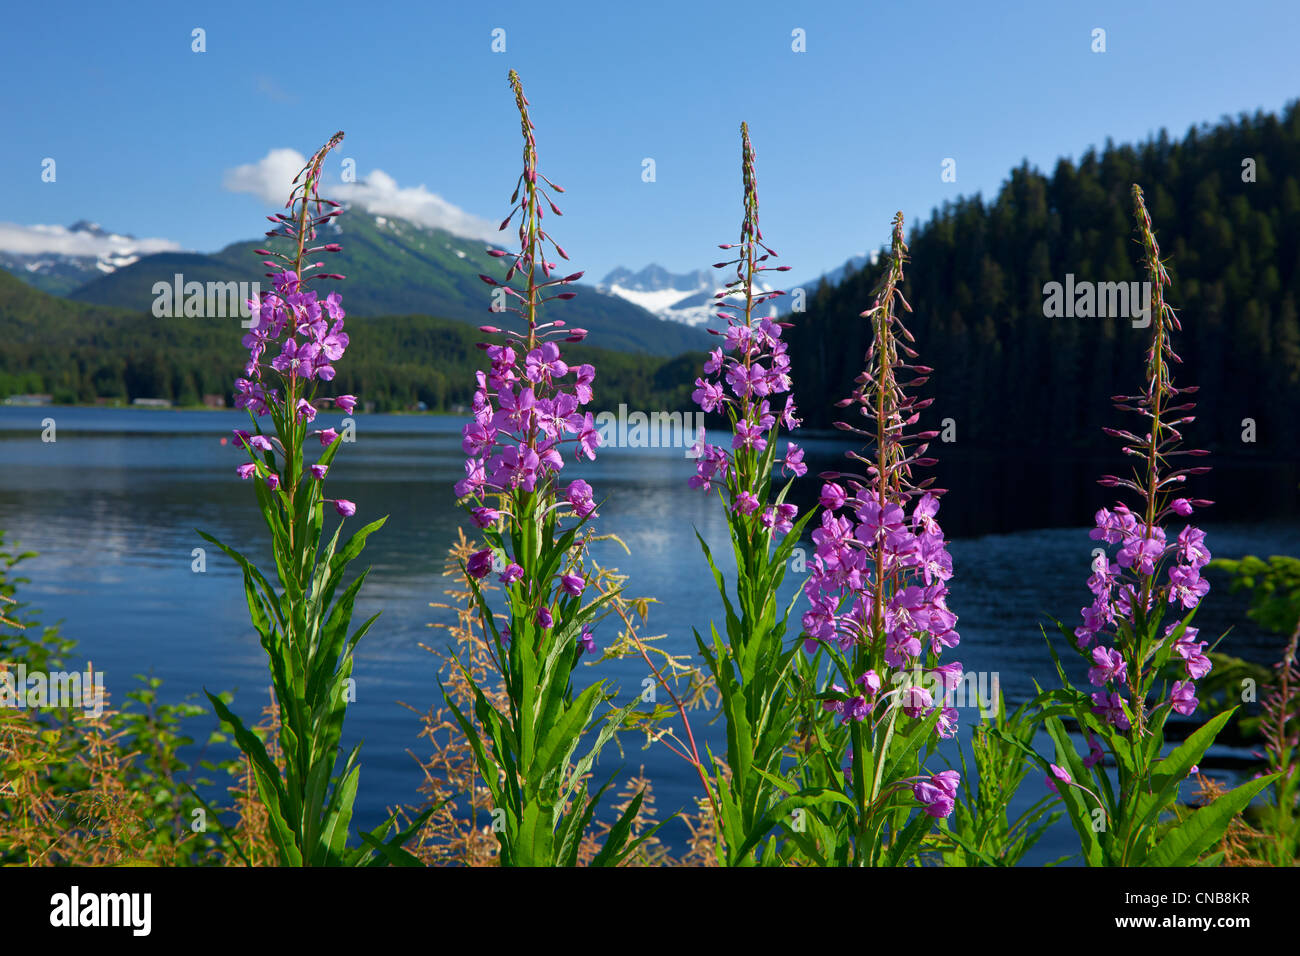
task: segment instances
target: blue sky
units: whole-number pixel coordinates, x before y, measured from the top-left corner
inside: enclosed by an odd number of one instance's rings
[[[204,252],[259,234],[270,206],[255,185],[276,149],[308,154],[338,128],[348,135],[337,156],[354,160],[366,200],[458,222],[499,221],[507,209],[520,153],[518,124],[505,76],[511,66],[521,73],[538,128],[541,169],[569,191],[554,231],[577,265],[597,279],[616,264],[639,268],[653,261],[679,272],[709,265],[717,243],[735,239],[740,218],[739,121],[748,120],[757,150],[763,229],[797,279],[813,275],[886,241],[890,216],[900,208],[914,225],[945,199],[981,191],[988,197],[1023,158],[1042,168],[1106,142],[1140,140],[1164,127],[1180,138],[1191,125],[1261,108],[1275,111],[1300,93],[1300,6],[1291,0],[1244,5],[1203,2],[977,3],[606,3],[123,3],[11,4],[0,39],[0,72],[6,93],[0,111],[0,223],[65,226],[79,219]],[[230,170],[243,165],[250,193],[230,191]],[[191,52],[191,29],[206,30],[206,53]],[[941,182],[941,162],[956,159],[957,182]],[[1091,52],[1093,28],[1106,30],[1106,53]],[[41,162],[56,159],[56,182],[41,182]],[[493,29],[505,29],[506,53],[491,51]],[[655,160],[656,182],[641,181],[645,158]],[[807,52],[792,51],[794,29],[805,31]],[[292,11],[311,16],[295,33]]]

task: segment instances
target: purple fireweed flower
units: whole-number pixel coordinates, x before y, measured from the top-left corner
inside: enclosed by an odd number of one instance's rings
[[[585,481],[579,479],[570,483],[565,490],[564,499],[573,509],[579,518],[586,518],[594,512],[595,506],[591,486]]]
[[[759,501],[755,495],[747,491],[738,494],[735,502],[734,509],[737,513],[744,515],[752,515],[759,507]]]
[[[1199,569],[1194,566],[1176,565],[1169,570],[1169,587],[1168,600],[1171,604],[1177,601],[1183,608],[1188,610],[1196,607],[1201,599],[1209,590],[1209,583],[1200,577]]]
[[[733,449],[751,449],[757,452],[761,452],[766,448],[767,440],[765,432],[758,424],[742,419],[736,423],[732,446]]]
[[[466,563],[466,570],[471,576],[477,579],[482,579],[492,570],[493,562],[493,553],[491,549],[484,549],[472,554]]]
[[[350,517],[356,514],[356,505],[352,501],[343,499],[336,499],[334,502],[336,512],[343,517]]]
[[[822,487],[819,498],[821,506],[828,511],[834,511],[843,507],[847,499],[844,489],[839,485],[833,482],[827,482]]]
[[[1204,542],[1205,533],[1198,529],[1188,526],[1178,535],[1177,554],[1179,559],[1197,569],[1205,566],[1211,559],[1211,555]]]
[[[1117,563],[1121,568],[1132,569],[1141,574],[1148,576],[1154,573],[1155,566],[1165,552],[1164,530],[1159,528],[1151,528],[1145,536],[1142,531],[1130,536],[1125,540],[1116,557]]]
[[[787,471],[798,477],[805,475],[808,467],[803,463],[804,455],[804,450],[794,443],[787,443],[786,455],[783,461],[783,474]]]
[[[357,401],[356,397],[352,395],[342,395],[334,399],[334,405],[346,414],[351,414],[355,409]]]
[[[1208,674],[1212,668],[1212,663],[1204,653],[1204,648],[1208,646],[1207,642],[1198,642],[1196,638],[1198,634],[1198,628],[1187,627],[1174,644],[1174,653],[1184,661],[1188,678],[1192,680],[1199,680]],[[1178,626],[1170,625],[1166,630],[1166,638]]]
[[[547,342],[540,347],[529,352],[526,357],[524,375],[530,382],[540,383],[567,375],[569,370],[567,365],[561,360],[558,346],[551,342]]]
[[[570,597],[580,597],[587,583],[584,577],[570,573],[561,576],[560,581],[560,586],[563,593]]]
[[[785,502],[775,506],[764,509],[760,518],[761,523],[764,528],[774,529],[777,533],[786,534],[793,530],[794,520],[797,516],[798,510],[796,506]]]
[[[853,655],[849,663],[876,687],[901,684],[894,702],[910,719],[922,719],[938,710],[935,733],[944,738],[956,734],[958,714],[950,698],[962,675],[959,662],[939,663],[942,652],[958,645],[957,616],[947,606],[948,583],[954,572],[939,519],[939,491],[911,481],[914,467],[932,462],[923,456],[934,433],[910,433],[927,401],[918,401],[907,390],[922,383],[930,371],[909,362],[916,355],[905,343],[912,341],[900,318],[905,247],[901,215],[895,218],[888,272],[878,288],[873,308],[863,315],[872,319],[873,337],[855,393],[841,405],[855,408],[871,424],[841,423],[844,429],[869,438],[883,432],[885,441],[849,457],[867,466],[865,474],[826,474],[821,490],[821,526],[811,533],[816,556],[803,590],[812,607],[803,617],[806,650],[825,644]],[[932,818],[952,813],[959,773],[913,783],[914,793]],[[914,668],[933,674],[942,690],[942,701],[909,677]]]
[[[960,774],[956,771],[945,771],[931,776],[928,781],[922,780],[913,782],[912,791],[917,801],[923,805],[926,813],[933,818],[941,818],[949,816],[955,807],[956,789],[960,781]]]
[[[312,433],[318,435],[322,447],[327,447],[339,438],[338,432],[331,428],[316,431]]]
[[[1082,762],[1084,766],[1090,769],[1103,759],[1104,753],[1099,743],[1090,731],[1087,735],[1089,745],[1089,753],[1087,757],[1083,758]]]
[[[844,699],[824,699],[822,703],[823,710],[830,713],[841,713],[843,708]],[[846,690],[837,683],[833,683],[830,688],[831,692],[840,695],[846,694]]]
[[[552,627],[554,622],[553,617],[549,609],[545,607],[542,607],[537,610],[536,618],[538,625],[544,629],[548,629]]]
[[[593,654],[597,651],[593,633],[589,625],[584,624],[580,634],[577,639],[580,654],[584,653]]]
[[[1063,768],[1055,764],[1049,764],[1050,773],[1045,778],[1046,785],[1052,793],[1059,793],[1056,783],[1072,784],[1073,781],[1069,773]]]
[[[501,512],[495,509],[487,507],[476,507],[471,510],[471,519],[475,526],[482,529],[492,527],[497,523],[501,516]]]
[[[236,471],[240,478],[246,480],[252,477],[256,472],[257,467],[255,463],[251,462],[237,466]]]
[[[856,696],[844,701],[841,710],[842,720],[846,723],[850,721],[862,721],[871,713],[865,696]]]
[[[899,702],[907,716],[915,718],[927,715],[931,711],[934,705],[934,700],[929,690],[923,687],[914,685],[903,688],[899,695]]]
[[[287,443],[290,433],[298,443],[306,433],[297,428],[316,419],[315,393],[319,381],[331,381],[335,375],[333,364],[343,357],[348,345],[341,295],[333,291],[322,300],[311,283],[323,279],[342,279],[339,275],[315,272],[323,263],[303,263],[303,254],[340,251],[334,242],[308,249],[307,242],[316,240],[317,228],[343,212],[326,208],[339,205],[319,198],[317,191],[324,156],[343,139],[340,133],[315,154],[296,181],[287,212],[271,219],[277,226],[266,235],[288,240],[297,253],[257,250],[271,268],[272,289],[247,302],[254,322],[242,339],[249,356],[242,375],[235,380],[235,406],[257,417],[273,415],[279,432]],[[236,430],[236,445],[250,452],[272,452],[272,444],[267,437]],[[264,476],[268,487],[278,491],[286,476],[275,473]],[[355,395],[334,399],[336,406],[350,412],[355,405]],[[335,501],[336,511],[345,518],[355,512],[355,504]],[[312,479],[323,482],[327,470],[324,466],[308,466]],[[316,431],[325,447],[338,437],[333,430]],[[252,474],[247,468],[240,468],[241,478]],[[298,449],[285,449],[287,460]],[[280,388],[273,387],[278,376]]]
[[[1179,681],[1174,683],[1170,695],[1170,703],[1173,710],[1183,716],[1189,716],[1197,709],[1198,702],[1195,696],[1195,687],[1191,681]]]
[[[576,458],[584,458],[595,461],[595,449],[599,446],[601,441],[599,432],[595,427],[593,417],[590,413],[586,413],[577,429],[577,443]]]
[[[1122,697],[1116,692],[1100,692],[1090,695],[1094,705],[1091,711],[1122,731],[1127,731],[1130,727],[1130,721],[1124,710]]]
[[[523,577],[524,571],[522,567],[516,563],[510,562],[504,570],[500,573],[499,578],[500,582],[504,585],[510,585],[519,580]]]
[[[1104,647],[1095,647],[1091,653],[1095,664],[1088,672],[1089,682],[1095,686],[1102,686],[1112,681],[1121,685],[1126,681],[1127,665],[1122,655],[1117,651]]]
[[[591,386],[595,376],[595,368],[589,364],[583,364],[575,369],[574,395],[579,405],[586,405],[592,401],[593,393]]]

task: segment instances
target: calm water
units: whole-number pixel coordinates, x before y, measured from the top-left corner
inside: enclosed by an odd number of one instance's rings
[[[198,527],[263,561],[265,529],[248,487],[233,474],[243,456],[220,440],[248,421],[243,413],[0,407],[0,528],[40,556],[23,566],[31,581],[22,596],[79,643],[81,652],[105,672],[115,701],[131,689],[133,674],[162,677],[166,700],[201,694],[201,689],[236,691],[235,710],[248,718],[261,709],[269,682],[263,650],[250,626],[236,565],[209,547],[206,574],[190,570]],[[381,822],[385,807],[419,802],[420,772],[407,750],[421,751],[418,720],[399,700],[424,711],[437,703],[436,659],[417,645],[442,643],[445,632],[429,626],[448,617],[428,604],[442,600],[444,556],[462,522],[449,488],[463,473],[456,418],[357,415],[357,442],[343,449],[330,475],[331,494],[357,501],[359,521],[393,515],[364,552],[373,569],[357,609],[358,618],[384,612],[356,652],[357,701],[349,710],[345,742],[365,739],[358,819],[363,828]],[[619,534],[632,550],[630,557],[611,544],[598,557],[630,574],[628,593],[656,597],[647,634],[667,633],[669,647],[684,653],[693,650],[692,625],[704,629],[721,605],[692,533],[696,527],[718,555],[730,554],[717,500],[685,487],[691,466],[679,449],[608,449],[581,473],[607,501],[599,527]],[[968,671],[995,672],[1012,703],[1033,693],[1033,679],[1054,680],[1037,623],[1053,615],[1071,620],[1085,601],[1091,542],[1077,527],[966,537],[951,543],[956,573],[949,602],[961,618],[960,658]],[[1208,525],[1215,555],[1300,553],[1300,527],[1294,523]],[[1206,633],[1238,627],[1220,649],[1265,662],[1277,658],[1276,641],[1244,625],[1242,601],[1220,590],[1199,614],[1198,623]],[[641,752],[630,736],[624,766],[646,765],[662,813],[687,805],[699,786],[687,767],[661,747]],[[645,665],[629,660],[581,672],[583,679],[607,676],[628,695],[639,691]],[[813,472],[833,461],[834,445],[808,441]],[[1070,851],[1073,836],[1064,832],[1035,855],[1039,861]],[[56,419],[57,442],[41,442],[42,418]],[[620,757],[610,748],[602,765],[607,774],[618,768]],[[703,732],[720,749],[720,726]],[[338,416],[321,415],[318,426],[336,425]],[[208,728],[194,724],[190,733],[201,739]],[[697,736],[708,717],[695,716]],[[978,514],[977,500],[962,504]]]

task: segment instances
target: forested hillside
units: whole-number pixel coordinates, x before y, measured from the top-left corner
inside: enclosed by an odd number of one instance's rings
[[[56,401],[89,403],[99,399],[163,398],[182,404],[197,404],[205,393],[229,396],[246,356],[239,344],[243,333],[238,319],[159,318],[122,309],[76,303],[41,292],[5,272],[0,276],[0,397],[16,393],[50,393]],[[469,403],[482,354],[474,345],[483,336],[466,323],[417,315],[368,319],[348,319],[351,346],[331,387],[334,393],[354,393],[383,410],[403,409],[423,400],[433,410]],[[635,408],[685,407],[689,400],[690,369],[704,359],[700,354],[664,359],[575,345],[566,347],[566,357],[574,363],[589,362],[597,366],[596,403],[601,408],[614,408],[622,401]]]
[[[1197,443],[1241,450],[1242,419],[1257,421],[1259,451],[1294,457],[1300,430],[1300,109],[1295,102],[1279,115],[1258,114],[1190,131],[1180,142],[1163,135],[1139,146],[1113,145],[1059,162],[1050,176],[1024,166],[1014,171],[992,202],[977,196],[947,204],[909,235],[911,258],[906,287],[921,362],[936,369],[926,394],[936,396],[932,420],[955,419],[959,446],[1007,449],[1044,446],[1111,447],[1099,429],[1119,423],[1107,397],[1134,391],[1139,382],[1143,331],[1118,318],[1046,318],[1043,285],[1053,281],[1141,281],[1129,190],[1132,183],[1142,184],[1174,285],[1168,296],[1184,322],[1176,382],[1201,385],[1199,417],[1188,433]],[[789,332],[797,398],[808,425],[827,427],[835,414],[829,402],[849,394],[870,332],[860,315],[869,306],[879,268],[868,267],[837,286],[820,288]],[[1246,160],[1253,160],[1254,182],[1243,181]],[[877,236],[887,238],[888,223],[881,222]]]

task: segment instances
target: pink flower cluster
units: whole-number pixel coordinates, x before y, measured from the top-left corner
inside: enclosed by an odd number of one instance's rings
[[[1143,522],[1122,502],[1113,509],[1099,509],[1090,538],[1119,547],[1112,562],[1105,552],[1095,557],[1087,584],[1095,600],[1081,611],[1082,623],[1073,631],[1080,648],[1091,649],[1093,664],[1088,673],[1090,684],[1103,689],[1093,694],[1094,711],[1122,731],[1130,728],[1123,706],[1125,684],[1129,676],[1125,657],[1111,645],[1117,640],[1116,622],[1133,620],[1135,607],[1142,606],[1145,594],[1145,611],[1152,612],[1163,602],[1187,612],[1195,609],[1210,587],[1200,572],[1212,559],[1202,531],[1188,524],[1171,543],[1163,526]],[[1171,691],[1171,705],[1177,713],[1188,716],[1196,709],[1195,682],[1210,673],[1211,662],[1204,652],[1207,643],[1196,641],[1198,630],[1188,625],[1175,640],[1172,654],[1183,661],[1185,680],[1176,682]],[[1174,500],[1162,514],[1189,515],[1200,502],[1182,498]],[[1165,638],[1171,640],[1181,621],[1166,626]]]
[[[876,650],[883,641],[883,662],[897,672],[914,672],[928,665],[935,683],[947,692],[961,682],[961,664],[935,665],[944,650],[958,645],[957,616],[947,607],[947,582],[952,576],[952,562],[936,517],[940,502],[932,493],[921,494],[908,517],[901,505],[887,501],[883,506],[868,488],[857,487],[851,497],[836,481],[826,481],[821,491],[822,523],[811,535],[816,549],[804,593],[810,604],[802,619],[806,649],[813,652],[820,641],[834,644],[846,652],[860,644]],[[845,701],[840,711],[846,719],[864,719],[875,704],[882,679],[871,669],[857,679],[865,694]],[[932,692],[924,686],[915,683],[905,686],[898,702],[910,717],[928,715],[936,704]],[[956,731],[957,712],[945,695],[937,727],[940,736],[951,737]],[[883,614],[880,622],[874,620],[878,598]]]
[[[330,293],[322,303],[315,290],[306,288],[293,271],[287,270],[273,276],[274,292],[261,292],[260,299],[249,303],[255,323],[242,340],[250,355],[242,378],[236,380],[236,408],[251,408],[257,416],[265,415],[277,398],[275,389],[267,391],[262,383],[263,357],[268,349],[278,347],[278,352],[268,364],[286,381],[331,381],[335,376],[334,363],[341,359],[349,343],[349,337],[343,329],[345,315],[339,293]]]
[[[778,416],[769,399],[790,391],[789,360],[784,342],[780,340],[782,325],[765,318],[752,328],[737,323],[735,317],[727,316],[730,320],[723,347],[713,349],[703,367],[704,374],[715,378],[697,378],[693,399],[708,413],[729,405],[734,421],[731,449],[700,441],[695,475],[688,480],[692,488],[709,490],[715,480],[725,484],[733,471],[735,453],[743,450],[763,454],[781,426],[793,430],[799,425],[792,396],[786,399]],[[798,513],[796,506],[784,503],[763,509],[760,521],[782,533],[789,531]],[[780,462],[783,476],[803,476],[807,471],[802,448],[790,441]],[[764,506],[750,489],[737,491],[732,507],[740,514],[751,515]]]
[[[242,340],[250,355],[243,376],[236,380],[235,408],[249,410],[257,417],[282,412],[280,390],[263,385],[263,355],[278,342],[280,351],[268,364],[279,376],[291,397],[314,380],[331,381],[335,375],[333,363],[339,360],[348,346],[348,336],[343,330],[344,313],[339,293],[332,293],[321,303],[315,290],[306,289],[294,271],[286,270],[273,275],[274,292],[262,292],[260,299],[249,303],[257,322]],[[274,452],[277,442],[236,428],[234,432],[234,446],[248,451],[251,460],[235,469],[240,478],[247,480],[259,475],[273,492],[280,488],[283,476],[261,456]],[[319,411],[307,397],[299,397],[294,404],[293,417],[298,422],[313,422]],[[357,398],[349,394],[328,400],[348,415],[355,409]],[[355,515],[356,504],[344,499],[328,499],[342,517]],[[322,447],[328,447],[340,437],[333,429],[315,430]],[[330,466],[316,463],[308,467],[313,480],[323,481]]]
[[[490,370],[476,372],[477,387],[472,404],[472,419],[462,429],[466,477],[454,486],[458,498],[473,497],[481,500],[484,496],[519,489],[529,492],[548,487],[564,466],[563,447],[571,444],[575,460],[594,459],[600,439],[592,414],[581,409],[592,401],[593,365],[567,366],[554,342],[546,341],[527,351],[521,343],[523,335],[506,332],[510,344],[483,345],[491,361]]]

